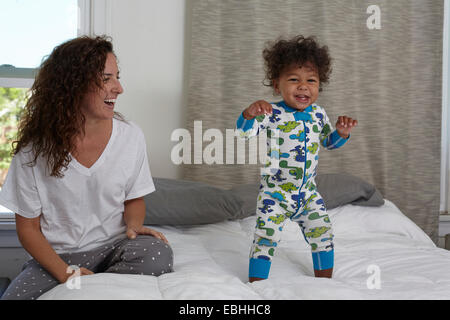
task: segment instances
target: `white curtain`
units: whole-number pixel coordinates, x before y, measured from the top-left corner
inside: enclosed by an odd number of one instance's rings
[[[359,123],[350,140],[343,148],[333,151],[320,150],[319,173],[343,172],[358,176],[376,185],[386,198],[392,201],[437,242],[440,195],[442,37],[444,1],[405,0],[368,2],[361,0],[312,1],[302,0],[277,0],[271,1],[249,0],[192,0],[192,34],[188,112],[186,127],[193,133],[193,121],[201,121],[203,131],[213,127],[220,130],[225,138],[225,129],[232,129],[240,112],[252,102],[258,99],[278,101],[280,97],[273,97],[271,90],[262,85],[264,74],[261,53],[267,41],[299,34],[316,36],[321,43],[328,45],[333,60],[333,71],[329,85],[325,87],[317,102],[326,109],[331,120],[336,121],[338,115],[345,114],[358,119]],[[259,165],[204,164],[184,165],[183,178],[202,181],[226,187],[258,180]]]

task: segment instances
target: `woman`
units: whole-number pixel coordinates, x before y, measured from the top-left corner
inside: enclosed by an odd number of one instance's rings
[[[0,196],[0,203],[16,213],[16,228],[19,239],[25,249],[33,258],[25,264],[24,269],[9,286],[1,299],[35,299],[58,284],[66,282],[76,269],[81,276],[100,272],[132,273],[156,275],[173,271],[173,254],[166,238],[160,233],[143,226],[145,207],[143,196],[155,190],[148,165],[144,135],[134,123],[125,121],[122,116],[114,111],[116,99],[124,91],[119,81],[119,73],[111,42],[105,37],[79,37],[59,45],[43,63],[37,76],[21,120],[12,162]]]

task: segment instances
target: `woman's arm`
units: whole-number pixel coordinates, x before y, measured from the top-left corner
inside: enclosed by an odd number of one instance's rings
[[[163,234],[152,229],[143,226],[144,221],[146,212],[145,211],[145,202],[142,197],[125,201],[124,206],[124,219],[127,226],[127,230],[126,234],[129,239],[134,239],[139,234],[150,235],[162,240],[167,243],[168,243],[167,239],[165,238]]]
[[[65,283],[71,275],[68,271],[68,266],[59,256],[54,250],[42,233],[40,227],[40,216],[35,218],[26,218],[17,214],[15,215],[16,225],[16,230],[20,241],[25,250],[43,267],[55,278],[61,283]],[[92,272],[86,269],[82,268],[81,274],[91,274]]]
[[[124,206],[124,219],[128,229],[130,229],[135,230],[139,229],[143,225],[145,217],[145,203],[143,197],[125,201]],[[128,230],[127,231],[128,236]]]

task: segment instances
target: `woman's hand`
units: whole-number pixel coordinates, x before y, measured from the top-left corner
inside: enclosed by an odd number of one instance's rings
[[[127,230],[126,234],[129,239],[134,239],[139,235],[150,235],[155,237],[163,241],[168,245],[168,241],[162,233],[147,227],[142,226],[140,227],[128,227]]]
[[[83,267],[75,268],[74,268],[71,266],[69,266],[66,271],[67,277],[65,278],[66,279],[59,282],[63,283],[67,282],[70,279],[74,277],[94,274],[95,273],[90,270]]]
[[[135,239],[139,235],[150,235],[159,239],[163,241],[168,244],[167,240],[162,233],[144,226],[143,225],[145,218],[145,201],[142,197],[126,201],[125,200],[124,218],[127,228],[126,234],[129,239]]]

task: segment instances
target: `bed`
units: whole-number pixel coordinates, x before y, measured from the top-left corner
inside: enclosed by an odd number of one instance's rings
[[[248,255],[256,219],[251,213],[253,202],[243,200],[237,207],[233,207],[243,196],[246,187],[224,194],[217,190],[202,196],[209,201],[216,195],[218,199],[237,194],[241,196],[219,204],[215,200],[208,205],[219,205],[221,210],[228,210],[230,215],[238,207],[241,213],[225,219],[214,218],[206,223],[191,223],[201,221],[200,217],[189,217],[189,223],[177,217],[171,224],[164,220],[167,211],[153,212],[155,219],[160,215],[161,221],[145,221],[153,228],[164,233],[174,250],[174,272],[157,277],[138,275],[124,275],[103,273],[80,277],[79,288],[71,289],[65,284],[61,284],[41,296],[42,300],[63,299],[96,299],[223,300],[366,299],[450,299],[450,251],[436,247],[429,237],[391,202],[386,199],[376,205],[372,204],[374,194],[369,190],[365,193],[370,195],[364,199],[358,196],[332,204],[332,199],[324,199],[329,207],[329,215],[333,223],[335,238],[335,265],[332,279],[314,278],[310,251],[297,224],[287,221],[281,241],[272,265],[269,279],[248,284]],[[185,201],[194,201],[189,208],[186,203],[180,204],[186,210],[199,203],[198,199],[187,196]],[[162,193],[159,200],[162,207],[171,200],[169,195]],[[246,195],[250,200],[258,190],[254,189]],[[156,205],[159,199],[153,198],[151,202]],[[206,211],[213,209],[202,203]],[[173,186],[166,185],[167,189],[173,191]]]

